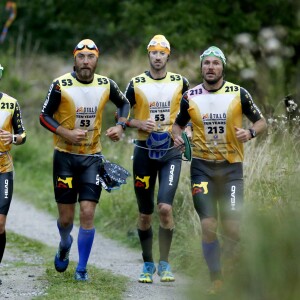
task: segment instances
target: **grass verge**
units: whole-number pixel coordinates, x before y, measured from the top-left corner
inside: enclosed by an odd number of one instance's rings
[[[104,271],[89,265],[89,273],[91,280],[88,282],[78,282],[73,279],[75,263],[71,261],[68,270],[63,273],[59,273],[54,270],[53,263],[53,254],[57,250],[52,247],[47,246],[34,240],[29,239],[8,231],[7,238],[7,245],[6,252],[9,252],[9,265],[2,267],[3,273],[8,272],[18,274],[21,268],[26,267],[27,272],[32,268],[32,274],[40,274],[33,284],[36,286],[42,284],[39,289],[43,291],[41,295],[33,298],[38,299],[64,300],[73,299],[79,300],[94,299],[122,299],[122,295],[125,290],[128,279],[123,276],[118,276],[114,275],[110,272]],[[27,284],[30,284],[30,279]]]

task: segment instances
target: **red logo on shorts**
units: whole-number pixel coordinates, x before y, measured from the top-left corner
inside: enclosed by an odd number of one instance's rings
[[[150,176],[145,176],[141,178],[142,177],[136,176],[135,181],[135,187],[143,188],[148,189],[149,187],[149,182]]]
[[[72,179],[74,178],[70,177],[66,177],[65,179],[63,179],[60,177],[58,177],[57,180],[56,187],[61,188],[72,188]]]
[[[208,194],[208,182],[202,182],[199,184],[194,183],[192,189],[192,195],[198,194],[199,193],[204,194]]]

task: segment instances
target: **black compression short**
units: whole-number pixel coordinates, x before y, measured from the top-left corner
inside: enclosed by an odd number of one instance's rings
[[[154,210],[154,198],[155,184],[158,176],[159,183],[157,199],[157,204],[162,203],[166,203],[172,205],[179,180],[181,167],[181,152],[177,149],[169,150],[165,156],[158,160],[149,158],[148,154],[148,150],[135,147],[133,162],[134,184],[135,192],[140,213],[147,214],[152,214]],[[139,141],[138,146],[146,147],[145,142]]]
[[[191,183],[194,206],[200,218],[211,217],[218,217],[217,207],[219,204],[220,214],[223,219],[235,219],[240,217],[241,208],[243,203],[243,168],[242,163],[233,163],[231,164],[226,161],[222,162],[211,162],[199,159],[193,159],[191,165]]]
[[[55,150],[54,152],[53,167],[53,178],[55,197],[56,201],[59,203],[69,204],[76,203],[78,197],[78,201],[86,200],[93,201],[98,203],[101,193],[101,184],[99,180],[99,173],[102,160],[99,154],[95,155],[79,155],[62,152]]]

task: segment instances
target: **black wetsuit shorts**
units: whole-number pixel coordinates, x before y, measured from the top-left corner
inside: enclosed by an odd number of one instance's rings
[[[154,210],[154,200],[155,184],[158,176],[158,182],[159,184],[157,198],[157,204],[162,203],[166,203],[172,205],[180,177],[181,165],[182,160],[180,151],[174,148],[170,150],[160,159],[153,159],[149,158],[148,151],[147,149],[143,149],[136,146],[134,150],[133,164],[134,184],[134,188],[140,213],[147,214],[152,214]],[[143,141],[137,141],[137,145],[144,147],[146,147],[146,143]]]
[[[212,217],[217,218],[218,214],[217,208],[219,207],[220,216],[224,220],[239,218],[243,201],[243,168],[242,163],[230,163],[225,160],[224,162],[219,162],[207,161],[199,159],[193,159],[191,165],[191,184],[193,200],[195,209],[201,219],[208,217]]]
[[[98,203],[101,193],[101,184],[99,179],[100,177],[99,173],[102,160],[99,154],[91,155],[80,155],[61,152],[55,149],[54,153],[53,164],[53,179],[55,198],[57,203],[70,204],[78,202],[76,201],[89,200]]]

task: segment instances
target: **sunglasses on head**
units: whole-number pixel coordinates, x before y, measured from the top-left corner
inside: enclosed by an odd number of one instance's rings
[[[88,44],[80,43],[75,47],[74,52],[80,50],[84,50],[82,49],[87,48],[89,50],[96,50],[98,53],[99,51],[97,47],[94,43]]]
[[[159,44],[161,46],[170,50],[170,46],[169,43],[165,42],[166,41],[162,41],[158,42],[160,41],[151,40],[147,47],[147,49],[151,46],[155,46]]]
[[[207,49],[207,51],[206,49],[200,57],[201,61],[202,60],[204,56],[208,56],[208,55],[212,54],[217,57],[221,58],[221,59],[224,63],[225,65],[226,63],[226,59],[223,53],[217,50],[213,50]]]

